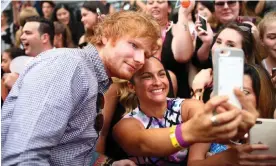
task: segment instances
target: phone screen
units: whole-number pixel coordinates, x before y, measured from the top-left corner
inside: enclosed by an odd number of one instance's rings
[[[199,15],[198,15],[200,23],[202,24],[201,28],[206,31],[207,31],[207,21],[203,16]]]

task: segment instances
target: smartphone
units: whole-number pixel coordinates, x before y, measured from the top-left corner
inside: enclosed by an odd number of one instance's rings
[[[243,86],[244,64],[244,53],[242,49],[225,47],[226,48],[220,48],[216,49],[213,58],[214,58],[213,62],[214,84],[214,95],[224,95],[229,96],[229,102],[239,108],[241,108],[241,105],[234,93],[234,88],[239,88],[243,91]]]
[[[250,144],[264,144],[268,146],[270,148],[267,150],[256,150],[251,153],[254,154],[265,154],[276,155],[276,119],[264,119],[258,118],[255,125],[251,128],[249,134],[249,138]],[[276,159],[275,160],[267,161],[264,162],[275,163],[276,163]]]
[[[203,16],[199,14],[198,13],[198,18],[202,26],[198,28],[200,29],[199,30],[203,31],[207,31],[207,19]]]
[[[276,67],[274,68],[272,68],[272,78],[276,76]]]

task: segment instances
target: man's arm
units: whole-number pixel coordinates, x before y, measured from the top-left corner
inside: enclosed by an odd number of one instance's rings
[[[87,81],[84,81],[83,73],[82,69],[77,66],[70,66],[71,68],[67,67],[67,70],[58,67],[54,64],[48,64],[48,66],[38,67],[39,65],[32,69],[21,79],[16,83],[7,99],[2,111],[2,125],[6,126],[7,130],[5,130],[5,139],[2,145],[2,165],[49,165],[49,161],[51,156],[51,149],[59,144],[67,128],[68,122],[79,102],[83,97],[87,91]],[[12,113],[11,117],[8,118],[7,111]],[[53,67],[56,67],[53,73]]]

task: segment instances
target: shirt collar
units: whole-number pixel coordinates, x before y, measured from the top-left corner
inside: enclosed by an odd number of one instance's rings
[[[88,56],[90,57],[94,67],[97,79],[98,80],[99,92],[104,93],[105,93],[112,82],[110,77],[108,77],[108,76],[101,58],[100,58],[99,54],[97,50],[93,45],[89,43],[88,45],[83,48],[83,49]]]

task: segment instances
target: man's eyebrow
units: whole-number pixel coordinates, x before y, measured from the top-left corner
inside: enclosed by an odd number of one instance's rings
[[[151,52],[147,50],[146,50],[147,49],[143,47],[143,43],[142,45],[139,41],[133,40],[130,41],[132,42],[138,46],[140,48],[141,48],[145,50],[145,54],[146,56],[146,54],[150,56]]]

